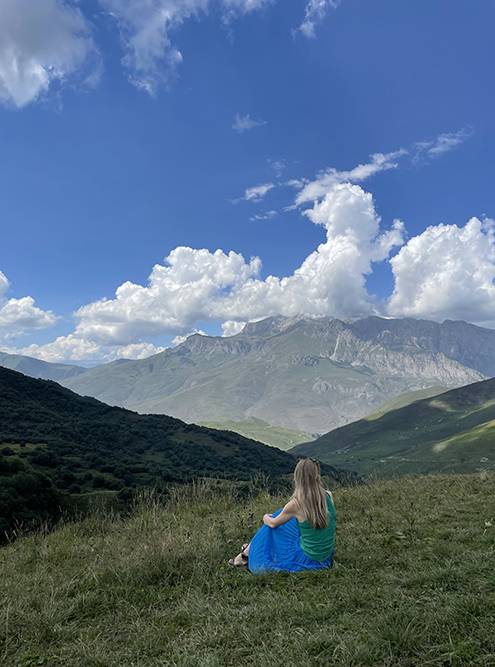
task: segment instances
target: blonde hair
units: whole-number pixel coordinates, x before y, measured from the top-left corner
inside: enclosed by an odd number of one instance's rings
[[[327,494],[322,484],[319,463],[312,459],[306,458],[298,461],[294,471],[294,492],[293,496],[298,503],[306,519],[312,527],[317,529],[326,528],[328,524],[327,503],[326,498]]]

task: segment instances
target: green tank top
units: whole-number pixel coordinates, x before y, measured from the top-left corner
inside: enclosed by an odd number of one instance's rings
[[[331,495],[327,494],[328,524],[326,528],[318,529],[313,528],[308,521],[298,522],[301,536],[300,545],[305,554],[314,561],[324,561],[332,555],[334,548],[336,525],[336,510]]]

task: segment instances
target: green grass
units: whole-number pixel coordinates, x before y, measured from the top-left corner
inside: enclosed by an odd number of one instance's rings
[[[310,440],[312,436],[308,434],[278,426],[272,425],[262,420],[256,418],[252,418],[247,420],[239,421],[209,422],[202,422],[200,425],[210,428],[232,431],[246,437],[278,448],[283,450],[287,450],[296,445]]]
[[[299,445],[290,450],[292,454],[316,457],[327,463],[355,471],[363,475],[371,474],[386,477],[402,474],[439,474],[495,471],[495,378],[455,389],[427,399],[423,399],[373,418],[363,419],[330,432],[312,442]]]
[[[207,482],[176,491],[164,506],[150,496],[126,519],[104,514],[63,526],[50,534],[25,537],[0,550],[0,665],[5,666],[151,667],[165,665],[187,667],[255,665],[261,667],[311,665],[404,667],[461,665],[476,667],[495,665],[495,581],[493,570],[495,547],[494,475],[409,478],[334,491],[339,520],[336,564],[333,570],[306,573],[253,576],[244,571],[229,569],[224,563],[252,533],[263,513],[278,506],[284,500],[262,492],[244,503],[227,492],[219,495]]]
[[[448,391],[448,388],[440,385],[436,385],[427,388],[413,391],[405,392],[396,397],[391,400],[386,402],[366,418],[368,420],[372,420],[377,419],[383,416],[387,413],[407,406],[416,401],[433,397]]]

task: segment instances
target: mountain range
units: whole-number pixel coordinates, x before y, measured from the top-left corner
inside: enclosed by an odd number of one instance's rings
[[[70,378],[86,372],[86,368],[80,366],[68,364],[47,362],[27,356],[21,355],[4,353],[0,351],[0,367],[2,367],[17,371],[31,377],[40,379],[51,380],[58,382],[66,380]]]
[[[465,385],[495,375],[495,331],[460,322],[447,321],[442,324],[414,319],[394,320],[372,317],[351,322],[326,318],[319,319],[274,317],[246,325],[240,334],[229,337],[213,337],[195,334],[178,346],[143,360],[121,360],[94,368],[61,381],[64,385],[80,394],[92,396],[109,404],[121,406],[143,413],[164,413],[192,422],[237,422],[257,418],[271,425],[305,433],[320,434],[365,416],[402,393],[438,385],[449,388]]]
[[[409,474],[479,472],[495,470],[495,379],[490,379],[459,388],[363,419],[330,432],[311,442],[299,445],[290,450],[294,454],[313,456],[337,466],[344,466],[365,475],[391,476]]]
[[[271,317],[245,326],[239,334],[229,337],[218,337],[195,334],[178,346],[142,360],[120,360],[88,369],[73,366],[66,370],[57,365],[55,379],[77,393],[94,397],[108,404],[124,407],[143,413],[168,414],[190,422],[213,423],[217,426],[237,424],[248,431],[254,419],[274,427],[306,434],[321,434],[368,415],[406,392],[427,390],[432,387],[454,388],[495,376],[495,330],[486,329],[460,321],[433,322],[424,320],[371,317],[350,321],[329,318]],[[22,372],[41,372],[40,367]],[[48,376],[50,370],[43,366],[42,371]]]

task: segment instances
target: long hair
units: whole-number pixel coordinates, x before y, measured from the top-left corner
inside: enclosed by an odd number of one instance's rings
[[[310,458],[306,458],[298,461],[294,471],[294,497],[298,503],[306,519],[312,527],[317,529],[326,528],[328,523],[326,492],[322,484],[319,463]]]

